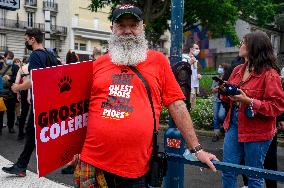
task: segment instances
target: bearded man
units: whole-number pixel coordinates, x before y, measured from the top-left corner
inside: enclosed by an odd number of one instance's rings
[[[130,68],[130,66],[135,67],[143,76],[149,84],[153,100],[157,123],[158,124],[159,116],[162,108],[162,104],[168,107],[170,113],[190,148],[194,151],[197,158],[201,161],[207,163],[212,170],[217,171],[210,160],[216,159],[215,156],[204,151],[199,143],[194,130],[191,119],[184,102],[185,98],[173,74],[169,63],[167,59],[162,53],[148,49],[147,41],[144,32],[145,26],[142,19],[142,11],[137,7],[130,5],[121,5],[113,11],[112,24],[111,28],[112,32],[109,43],[109,52],[96,60],[93,65],[93,83],[90,101],[87,131],[86,137],[80,157],[80,160],[75,171],[75,183],[77,187],[126,187],[130,188],[139,187],[147,187],[147,180],[145,175],[149,169],[149,161],[152,153],[154,120],[151,107],[145,86],[136,74]]]

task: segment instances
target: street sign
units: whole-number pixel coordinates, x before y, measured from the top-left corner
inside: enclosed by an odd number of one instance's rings
[[[19,9],[20,7],[20,0],[0,0],[0,9],[15,10]]]

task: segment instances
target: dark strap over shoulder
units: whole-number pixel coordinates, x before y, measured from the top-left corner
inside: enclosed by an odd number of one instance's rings
[[[12,66],[10,64],[2,74],[1,76],[3,77],[8,71]]]
[[[147,93],[150,103],[152,111],[154,121],[153,138],[153,150],[152,154],[153,156],[157,156],[158,154],[158,145],[157,141],[158,133],[156,126],[156,119],[154,107],[151,93],[150,88],[148,83],[141,73],[134,67],[133,66],[129,66],[129,67],[140,79],[143,83],[146,89]]]
[[[51,52],[49,52],[45,49],[39,49],[35,50],[35,52],[38,51],[44,52],[47,56],[48,57],[48,61],[46,61],[46,67],[57,66],[58,65],[57,62],[56,58],[51,55]]]

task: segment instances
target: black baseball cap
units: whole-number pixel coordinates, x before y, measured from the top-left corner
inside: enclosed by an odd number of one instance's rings
[[[121,5],[115,9],[114,10],[112,14],[112,22],[116,22],[118,20],[120,16],[127,14],[129,14],[135,17],[138,21],[142,21],[143,19],[143,13],[138,7],[128,4],[124,4],[126,5]]]

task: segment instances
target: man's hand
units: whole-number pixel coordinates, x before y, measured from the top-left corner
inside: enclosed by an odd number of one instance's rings
[[[202,162],[207,164],[209,168],[215,172],[217,171],[214,165],[211,161],[212,160],[218,160],[216,156],[203,150],[201,151],[199,151],[196,155],[197,159]]]
[[[20,90],[19,84],[15,84],[15,82],[11,87],[12,91],[15,93],[19,92]]]
[[[6,81],[10,80],[10,76],[9,75],[5,75],[4,77],[3,75],[3,80]]]
[[[168,108],[171,115],[177,127],[180,131],[187,144],[190,148],[193,148],[199,145],[199,144],[193,125],[189,112],[187,110],[186,105],[184,101],[178,100],[169,105]],[[210,160],[218,160],[215,155],[209,153],[202,150],[197,153],[196,156],[200,161],[206,163],[209,167],[211,169],[216,172],[216,169],[213,164]]]

